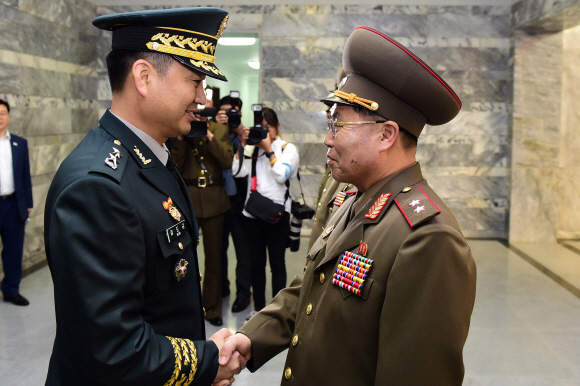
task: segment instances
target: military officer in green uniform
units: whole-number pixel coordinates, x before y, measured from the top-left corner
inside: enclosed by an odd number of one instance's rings
[[[355,184],[359,193],[346,198],[330,218],[324,231],[309,251],[303,279],[298,277],[235,335],[227,340],[220,354],[220,362],[225,363],[234,348],[251,359],[247,367],[253,372],[284,349],[288,349],[286,364],[281,371],[282,385],[384,385],[394,386],[461,385],[464,377],[463,347],[467,337],[475,296],[476,270],[471,252],[452,213],[425,180],[416,159],[417,139],[425,125],[441,125],[453,119],[461,108],[460,99],[438,74],[408,49],[384,33],[368,27],[358,27],[347,40],[343,55],[343,61],[347,76],[329,101],[335,103],[324,142],[328,148],[328,162],[335,180]]]
[[[224,183],[223,170],[231,168],[233,157],[233,149],[228,126],[215,122],[207,122],[208,127],[206,136],[199,138],[190,138],[186,137],[181,141],[175,141],[170,152],[175,160],[177,168],[184,180],[191,198],[198,226],[202,229],[205,258],[205,270],[203,284],[203,301],[206,311],[206,319],[212,324],[220,327],[223,323],[222,314],[221,271],[221,246],[225,212],[230,208],[230,201],[225,189]]]
[[[218,366],[218,352],[229,332],[224,329],[206,340],[197,253],[198,229],[187,189],[164,145],[168,138],[188,133],[196,104],[206,104],[202,81],[207,76],[227,80],[215,64],[215,48],[228,20],[227,12],[217,8],[184,8],[171,10],[157,10],[101,16],[92,21],[96,27],[112,31],[112,50],[106,59],[113,96],[111,107],[71,154],[62,163],[49,189],[45,210],[45,247],[54,286],[57,331],[46,382],[49,386],[154,385],[229,385],[246,362],[238,354],[230,366]]]

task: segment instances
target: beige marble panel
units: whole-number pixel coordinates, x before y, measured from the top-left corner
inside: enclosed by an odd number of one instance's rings
[[[558,192],[560,188],[558,170],[553,168],[524,168],[518,167],[512,169],[511,205],[510,210],[510,242],[555,242],[557,233],[557,219],[558,213],[557,200]]]
[[[576,239],[580,238],[580,175],[580,163],[579,165],[561,168],[559,175],[559,186],[562,188],[558,190],[558,238],[567,239]]]

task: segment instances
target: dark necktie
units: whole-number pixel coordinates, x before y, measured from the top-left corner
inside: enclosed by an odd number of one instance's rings
[[[167,168],[170,173],[177,183],[179,184],[179,174],[176,168],[176,164],[174,160],[170,154],[168,152],[168,159],[166,165]]]

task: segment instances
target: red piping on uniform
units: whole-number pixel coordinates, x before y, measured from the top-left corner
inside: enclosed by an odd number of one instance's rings
[[[357,191],[346,191],[348,192],[343,192],[348,195],[349,194],[353,194],[359,192]]]
[[[405,218],[411,227],[413,227],[413,225],[410,220],[407,216],[405,212],[400,205],[396,199],[395,197],[394,201],[397,205],[403,214]]]
[[[360,26],[355,29],[364,29],[377,34],[388,40],[395,45],[401,49],[414,59],[419,63],[435,77],[452,95],[456,100],[459,104],[460,108],[462,107],[462,103],[452,90],[445,83],[440,77],[429,68],[420,60],[404,47],[399,44],[395,41],[383,34],[377,31],[371,29],[367,27]]]
[[[419,186],[415,185],[417,188],[421,190],[421,191],[425,196],[438,211],[441,212],[441,211],[434,203],[425,193]]]

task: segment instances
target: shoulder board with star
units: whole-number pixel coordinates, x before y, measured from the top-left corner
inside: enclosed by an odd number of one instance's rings
[[[394,201],[411,227],[414,228],[440,214],[441,210],[436,205],[418,185],[404,188],[395,198]]]
[[[124,148],[118,140],[110,139],[104,143],[100,149],[96,154],[93,163],[89,169],[89,173],[98,173],[107,175],[120,182],[129,156],[126,149]]]

